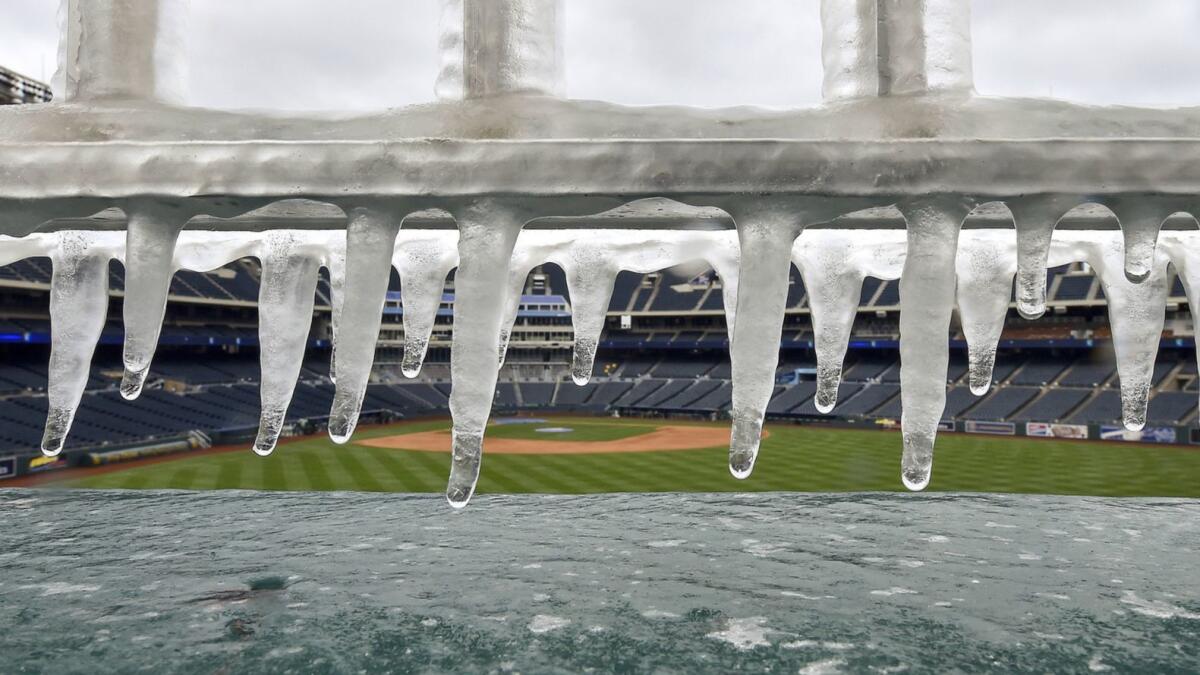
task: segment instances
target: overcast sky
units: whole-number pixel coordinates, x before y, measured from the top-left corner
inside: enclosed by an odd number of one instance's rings
[[[437,0],[195,0],[191,20],[191,102],[200,106],[292,109],[374,109],[432,100],[437,67]],[[820,100],[819,0],[565,0],[568,92],[571,96],[635,104],[674,103],[704,106],[748,104],[782,107],[812,104]],[[1200,105],[1200,1],[1187,0],[973,0],[976,84],[982,94],[1053,96],[1086,102],[1152,105]],[[48,81],[55,69],[57,0],[1,0],[5,8],[0,24],[0,65]]]

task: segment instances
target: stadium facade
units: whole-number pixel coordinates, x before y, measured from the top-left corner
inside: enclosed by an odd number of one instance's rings
[[[12,105],[42,103],[49,103],[53,97],[50,87],[43,83],[0,66],[0,105]]]

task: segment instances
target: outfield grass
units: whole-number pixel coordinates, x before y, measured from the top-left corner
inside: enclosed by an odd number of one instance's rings
[[[726,447],[683,451],[581,455],[485,455],[479,487],[480,493],[565,493],[695,491],[902,491],[899,475],[900,441],[899,433],[772,425],[770,438],[765,439],[754,475],[744,482],[733,479],[726,468]],[[944,434],[939,438],[930,490],[1072,494],[1083,495],[1200,497],[1200,452],[1180,447],[1145,447],[1114,442],[1104,443]],[[50,484],[54,487],[393,491],[442,492],[449,469],[449,454],[334,445],[321,437],[281,445],[270,458],[260,458],[249,451],[197,456]],[[570,426],[593,433],[617,433],[648,425],[646,421],[554,418],[552,426]],[[355,439],[448,427],[445,421],[364,430]]]

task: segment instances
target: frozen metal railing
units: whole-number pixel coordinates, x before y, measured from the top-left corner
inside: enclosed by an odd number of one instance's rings
[[[94,345],[98,261],[122,256],[127,277],[123,395],[136,398],[153,359],[171,275],[187,258],[205,216],[231,217],[283,199],[305,198],[338,206],[345,217],[344,234],[281,231],[233,236],[210,250],[262,258],[263,424],[256,450],[269,451],[290,391],[307,321],[306,297],[320,265],[337,270],[335,394],[329,433],[343,443],[354,430],[371,366],[389,269],[418,259],[428,280],[457,264],[452,368],[453,458],[448,498],[456,507],[467,503],[478,475],[514,275],[543,258],[570,266],[579,335],[575,376],[582,380],[598,312],[615,269],[641,269],[686,255],[725,267],[730,328],[734,386],[730,467],[741,478],[751,471],[774,379],[790,266],[797,261],[815,298],[823,410],[835,402],[848,297],[862,276],[901,276],[903,482],[917,490],[929,481],[934,438],[944,404],[948,325],[957,305],[972,345],[973,381],[982,377],[994,348],[999,296],[1007,297],[1015,273],[1019,312],[1033,318],[1044,312],[1046,264],[1055,260],[1086,260],[1099,270],[1111,307],[1128,424],[1136,427],[1144,416],[1147,364],[1161,331],[1162,271],[1169,258],[1191,287],[1189,235],[1158,235],[1162,221],[1179,212],[1194,213],[1200,185],[1200,111],[1084,107],[1056,101],[989,99],[973,94],[968,3],[954,0],[824,0],[825,105],[808,110],[637,108],[562,99],[561,2],[554,0],[444,0],[438,103],[355,117],[295,117],[192,109],[178,105],[185,0],[64,0],[60,103],[0,110],[0,226],[9,260],[50,236],[55,263],[52,407],[44,451],[59,449],[78,398],[75,373]],[[577,219],[650,197],[680,224],[700,207],[733,223],[735,230],[702,235],[615,229],[568,236],[523,226],[552,217],[561,228],[579,227]],[[805,229],[869,207],[895,205],[908,225],[902,242],[894,235]],[[1121,232],[1052,234],[1062,214],[1083,203],[1103,204],[1120,220]],[[405,219],[429,208],[449,213],[458,227],[455,236],[425,237],[455,246],[426,258]],[[1002,243],[960,229],[973,208],[1002,201],[1015,224]],[[128,216],[124,238],[74,229],[45,235],[59,218],[79,218],[116,206]],[[893,252],[886,265],[859,257],[885,244]],[[422,346],[414,341],[406,370],[415,371]]]

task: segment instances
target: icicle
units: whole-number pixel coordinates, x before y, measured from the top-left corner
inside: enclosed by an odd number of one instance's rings
[[[1183,285],[1189,308],[1200,308],[1200,249],[1197,231],[1179,232],[1163,231],[1160,237],[1160,249],[1167,254]],[[1196,348],[1194,356],[1200,369],[1200,348]]]
[[[505,285],[506,289],[503,314],[498,340],[498,367],[502,367],[505,361],[508,347],[515,325],[524,288],[528,277],[532,270],[539,263],[531,261],[545,259],[541,256],[521,255],[524,251],[517,249],[510,264]]]
[[[739,203],[729,210],[737,225],[741,259],[754,263],[741,265],[737,287],[751,292],[737,294],[737,317],[730,348],[733,387],[732,398],[732,427],[729,460],[730,471],[736,478],[745,479],[751,474],[758,453],[766,408],[773,392],[791,267],[792,246],[802,227],[801,214],[782,205]]]
[[[463,508],[472,496],[479,474],[482,459],[483,435],[489,417],[497,379],[496,350],[504,312],[504,296],[510,261],[517,238],[526,219],[515,207],[485,199],[453,211],[459,227],[459,265],[455,280],[454,327],[451,364],[453,387],[450,399],[450,407],[453,419],[451,472],[446,493],[447,500],[455,508]]]
[[[41,448],[45,456],[56,456],[61,452],[89,377],[92,357],[107,318],[108,300],[108,265],[111,254],[92,245],[98,235],[94,233],[62,232],[58,249],[52,254],[53,268],[50,296],[50,307],[52,342],[48,375],[49,379],[47,392],[48,412]]]
[[[957,300],[963,332],[968,345],[969,359],[969,388],[977,397],[985,394],[990,389],[997,348],[1007,315],[1013,284],[1015,261],[1012,255],[1015,233],[1011,230],[977,230],[960,239],[957,261]]]
[[[253,446],[254,452],[262,456],[268,456],[276,446],[301,368],[311,326],[320,263],[316,257],[303,251],[293,232],[275,231],[266,235],[261,256],[262,272],[259,294],[259,332],[261,375],[261,410],[258,434]]]
[[[175,271],[174,254],[179,234],[189,216],[160,207],[133,205],[128,210],[127,235],[125,259],[125,290],[123,308],[125,338],[123,358],[125,369],[120,388],[121,395],[129,401],[139,396],[157,345],[165,312],[166,302],[172,277]]]
[[[576,385],[585,385],[590,381],[600,337],[603,329],[606,315],[619,270],[601,251],[579,248],[572,250],[573,255],[570,261],[561,261],[566,275],[571,304],[573,333],[573,352],[571,375]]]
[[[400,276],[403,309],[404,347],[401,369],[405,377],[414,378],[419,374],[425,357],[448,274],[458,264],[457,231],[410,233],[402,232],[398,241],[393,263]]]
[[[531,270],[541,264],[556,264],[565,271],[571,300],[575,350],[573,356],[573,380],[581,385],[588,383],[616,276],[622,269],[643,274],[684,264],[705,261],[723,276],[726,314],[731,326],[736,303],[738,249],[735,232],[605,229],[581,230],[522,230],[515,247],[508,278],[508,290],[500,340],[501,363],[517,314],[520,293]]]
[[[346,258],[345,236],[341,236],[338,241],[332,243],[327,248],[326,268],[329,275],[329,280],[331,311],[330,327],[331,331],[331,349],[329,369],[329,377],[331,382],[336,384],[336,359],[338,340],[338,330],[345,298]]]
[[[1154,264],[1157,240],[1162,223],[1173,213],[1183,206],[1183,202],[1176,199],[1163,198],[1147,195],[1135,195],[1127,197],[1120,197],[1101,201],[1118,217],[1123,236],[1124,246],[1124,271],[1129,280],[1136,283],[1145,280],[1149,275]]]
[[[930,480],[936,432],[945,407],[948,363],[948,332],[954,304],[955,264],[960,227],[972,207],[967,200],[953,197],[935,197],[902,204],[900,208],[907,222],[907,253],[900,285],[900,337],[902,398],[902,434],[903,438],[902,481],[909,490],[923,490]]]
[[[813,404],[822,415],[831,412],[836,404],[843,362],[860,299],[863,281],[868,276],[884,279],[897,279],[903,262],[903,231],[807,230],[795,241],[792,257],[802,274],[811,313],[817,357],[817,389]]]
[[[822,414],[830,413],[836,404],[843,362],[855,316],[864,278],[849,262],[850,253],[846,247],[832,246],[827,242],[808,251],[803,235],[797,241],[793,258],[802,258],[801,272],[811,312],[817,358],[817,388],[814,400],[815,409]],[[806,259],[802,253],[812,253]]]
[[[1013,216],[1017,237],[1017,260],[1016,303],[1019,314],[1026,319],[1037,319],[1045,313],[1047,259],[1055,226],[1065,213],[1080,202],[1079,198],[1057,195],[1036,195],[1008,200],[1006,204]]]
[[[1168,293],[1165,270],[1167,262],[1164,255],[1156,255],[1146,268],[1146,273],[1139,282],[1130,279],[1128,272],[1129,257],[1121,239],[1114,234],[1102,238],[1101,233],[1091,232],[1086,235],[1085,249],[1088,253],[1088,263],[1096,270],[1105,292],[1121,391],[1123,421],[1128,430],[1141,430],[1145,425],[1148,399],[1157,352],[1164,325],[1166,300]]]
[[[714,244],[708,248],[706,259],[713,268],[721,282],[722,303],[726,321],[726,333],[731,343],[735,327],[737,293],[740,264],[740,250],[736,237],[736,232],[721,232],[714,235],[721,235]],[[726,239],[725,235],[732,235]]]
[[[394,215],[367,208],[355,208],[350,211],[346,237],[346,273],[341,314],[337,328],[336,386],[328,427],[330,437],[336,443],[346,443],[355,429],[368,383],[381,323],[397,233],[402,219]]]

